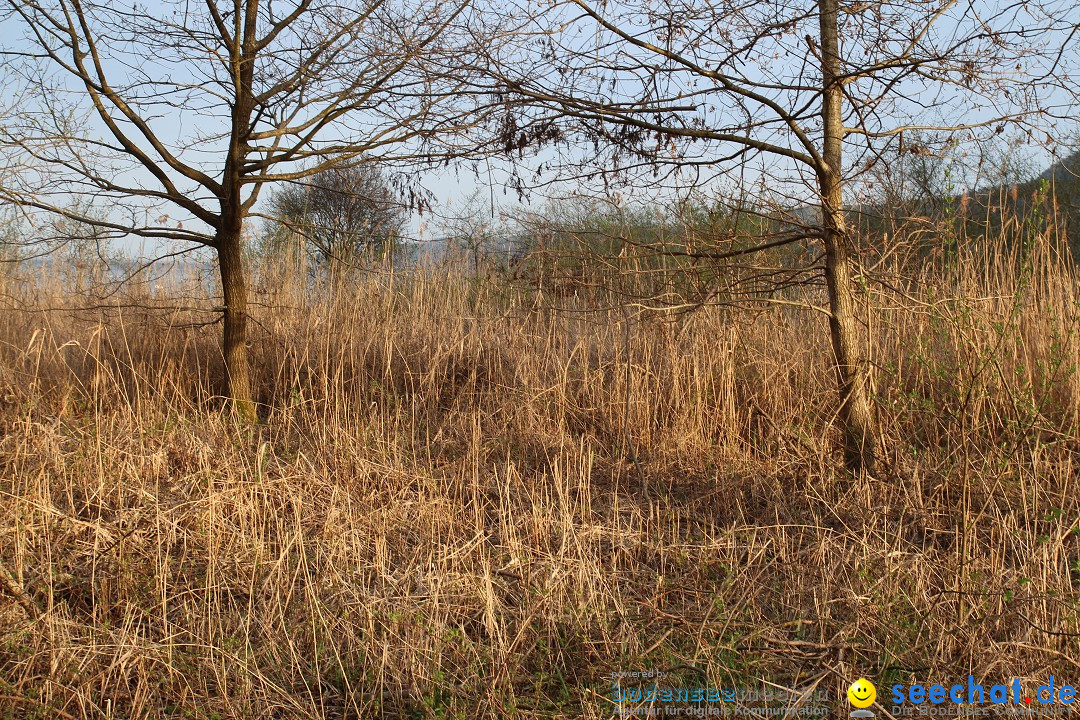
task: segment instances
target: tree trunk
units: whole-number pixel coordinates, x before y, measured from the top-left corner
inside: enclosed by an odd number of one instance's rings
[[[837,0],[819,0],[823,89],[822,112],[824,128],[823,165],[817,171],[822,200],[823,237],[826,259],[825,272],[830,308],[830,331],[839,388],[839,419],[843,427],[845,464],[854,472],[873,470],[875,458],[874,422],[868,395],[868,367],[859,345],[847,245],[847,233],[843,210],[843,90],[840,75],[837,9]]]
[[[254,422],[256,418],[255,405],[253,401],[247,345],[247,292],[241,252],[241,233],[239,228],[218,234],[218,261],[224,299],[224,317],[223,350],[226,374],[226,394],[238,416],[244,422]]]

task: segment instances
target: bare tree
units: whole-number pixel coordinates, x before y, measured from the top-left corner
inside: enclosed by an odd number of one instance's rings
[[[459,252],[470,262],[472,274],[480,276],[485,268],[506,257],[512,250],[513,240],[507,228],[500,226],[500,219],[496,218],[494,206],[481,191],[477,190],[446,211],[441,221],[448,245],[447,249]]]
[[[1030,130],[1048,127],[1071,112],[1075,89],[1070,73],[1077,61],[1075,6],[1070,2],[993,2],[926,0],[902,4],[859,0],[630,0],[614,3],[586,0],[557,0],[540,8],[522,3],[505,12],[517,21],[516,40],[488,54],[488,71],[507,106],[502,120],[505,149],[511,155],[547,142],[543,163],[563,169],[563,176],[598,181],[609,192],[616,183],[667,190],[685,184],[707,185],[723,176],[747,186],[751,177],[769,194],[784,196],[815,211],[795,213],[783,234],[762,239],[762,249],[815,237],[823,249],[818,268],[828,290],[828,313],[846,465],[855,470],[874,467],[876,433],[869,394],[869,369],[856,320],[853,245],[845,213],[845,189],[860,182],[886,150],[902,146],[906,134],[934,131],[971,140],[1001,132],[1006,122]],[[701,257],[732,255],[721,250]]]
[[[243,418],[255,417],[247,344],[248,298],[241,253],[245,226],[265,185],[282,181],[298,181],[360,161],[418,162],[452,156],[452,142],[471,126],[472,98],[463,82],[446,72],[473,48],[465,0],[179,0],[130,6],[103,0],[4,0],[1,16],[7,38],[24,32],[0,51],[4,63],[17,72],[22,87],[38,88],[37,99],[0,131],[5,157],[21,157],[38,172],[23,172],[6,188],[29,210],[59,214],[97,227],[115,237],[135,237],[158,243],[171,254],[207,247],[216,254],[223,295],[223,348],[228,395]],[[110,208],[106,218],[88,217],[73,211],[67,200],[76,195],[93,198],[96,206]]]
[[[365,255],[381,255],[392,252],[401,237],[404,222],[405,208],[381,170],[374,164],[361,164],[355,166],[329,169],[298,183],[291,183],[270,195],[270,213],[278,233],[294,234],[302,240],[320,261],[332,270],[352,264]]]

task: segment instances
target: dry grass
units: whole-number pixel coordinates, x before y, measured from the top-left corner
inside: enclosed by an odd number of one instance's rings
[[[220,375],[217,327],[189,325],[202,315],[135,308],[77,312],[63,281],[6,277],[0,325],[0,560],[10,574],[0,592],[0,717],[158,718],[608,717],[612,671],[666,669],[696,684],[813,683],[834,691],[862,674],[881,684],[915,679],[1080,677],[1079,286],[1074,267],[1052,255],[1044,238],[1024,259],[965,257],[947,273],[928,271],[904,293],[865,297],[886,461],[880,475],[852,478],[839,468],[832,425],[834,391],[823,318],[794,308],[706,309],[674,319],[622,314],[538,310],[535,296],[445,272],[370,278],[345,292],[301,289],[284,270],[261,272],[255,347],[266,420],[253,430],[235,427],[213,393]],[[134,288],[124,301],[150,308],[192,290]]]

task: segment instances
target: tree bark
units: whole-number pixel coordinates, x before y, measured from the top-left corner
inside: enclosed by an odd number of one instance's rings
[[[244,269],[242,265],[241,231],[237,228],[228,228],[225,232],[219,233],[217,240],[218,260],[224,300],[224,310],[223,351],[226,375],[226,394],[241,421],[250,423],[256,420],[255,405],[253,399],[247,343],[247,293]]]
[[[251,118],[254,101],[252,82],[256,55],[256,34],[259,0],[237,1],[234,31],[230,51],[235,96],[232,104],[230,137],[222,180],[220,223],[216,240],[224,303],[223,350],[227,384],[226,393],[238,418],[244,423],[254,423],[257,418],[253,397],[247,346],[247,291],[242,259],[242,241],[244,220],[257,196],[257,191],[246,201],[242,199],[244,180],[243,166],[250,150],[248,140],[252,126]]]
[[[826,258],[825,273],[830,309],[830,332],[838,381],[840,406],[838,416],[843,428],[845,464],[854,472],[873,470],[876,453],[873,416],[868,395],[868,367],[859,344],[847,244],[848,238],[843,209],[843,89],[840,75],[837,0],[819,0],[822,74],[823,163],[817,172],[822,201],[823,238]]]

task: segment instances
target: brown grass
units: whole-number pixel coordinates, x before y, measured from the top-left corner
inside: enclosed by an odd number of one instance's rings
[[[971,252],[898,291],[864,296],[886,460],[879,476],[847,476],[835,455],[834,389],[823,317],[790,307],[708,308],[674,318],[614,311],[554,312],[537,307],[537,295],[443,271],[370,277],[347,290],[304,289],[287,270],[260,271],[255,347],[265,419],[256,429],[237,428],[214,393],[220,378],[218,327],[194,324],[208,315],[159,309],[177,301],[209,309],[212,297],[191,298],[192,288],[130,289],[88,312],[63,281],[8,274],[0,329],[0,563],[0,717],[158,718],[609,717],[612,671],[666,669],[690,684],[816,683],[834,693],[861,675],[881,685],[919,680],[1080,678],[1079,312],[1077,271],[1042,239],[1021,258]]]

